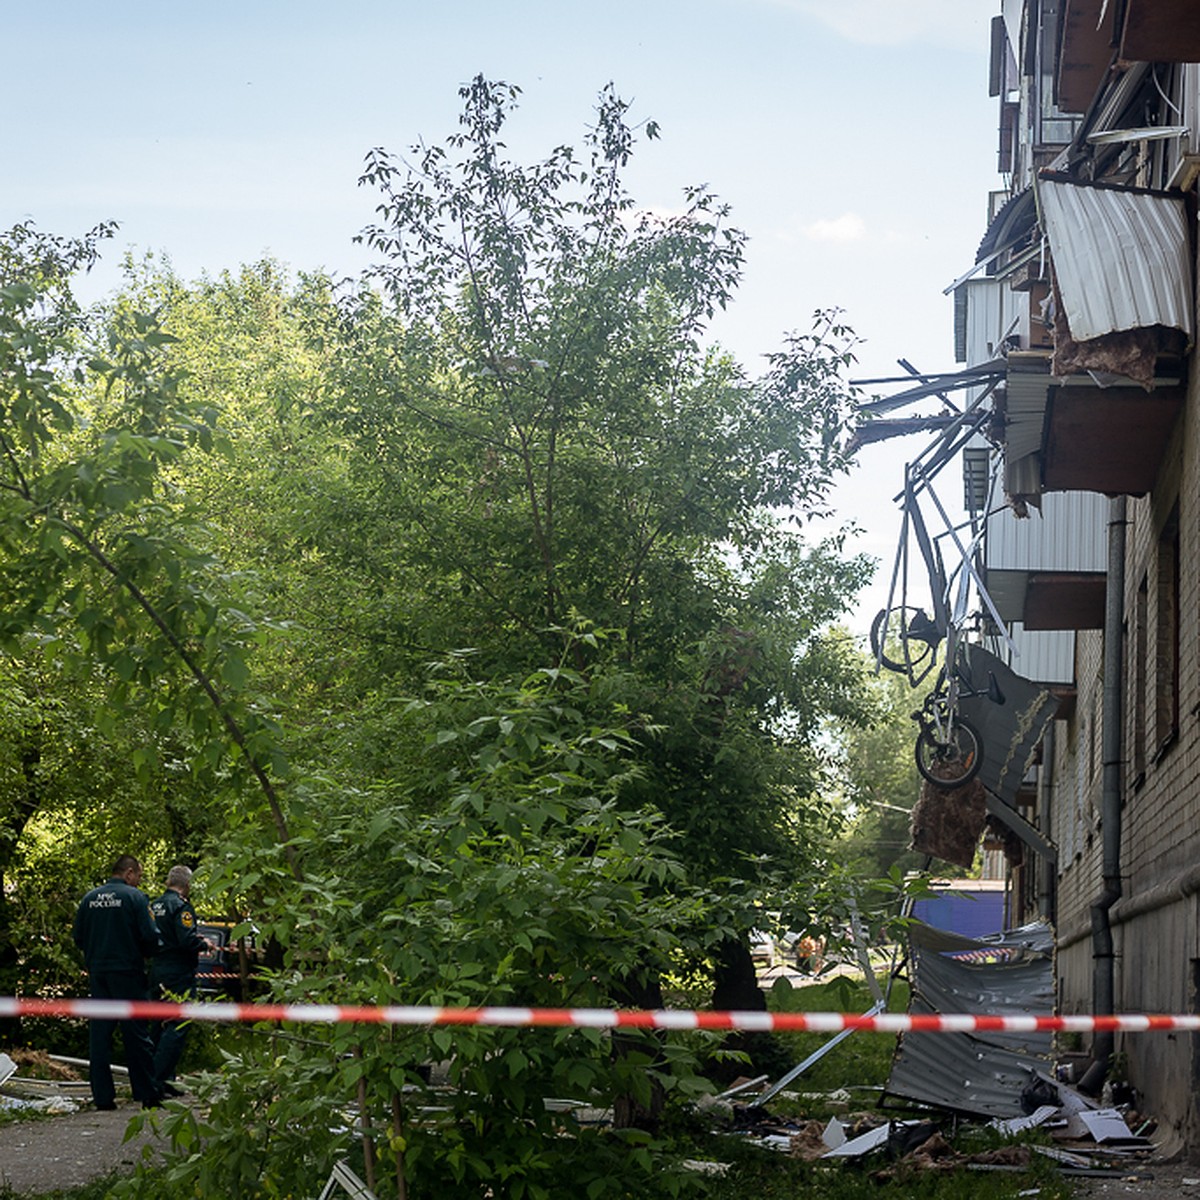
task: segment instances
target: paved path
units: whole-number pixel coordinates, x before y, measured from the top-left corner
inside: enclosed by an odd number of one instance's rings
[[[1142,1200],[1187,1200],[1200,1197],[1200,1166],[1182,1163],[1149,1163],[1132,1166],[1130,1177],[1098,1180],[1072,1179],[1072,1189],[1075,1200],[1123,1200],[1130,1197],[1138,1197]]]
[[[39,1193],[80,1186],[115,1169],[130,1170],[139,1158],[143,1146],[154,1142],[153,1135],[147,1130],[127,1143],[123,1141],[129,1120],[140,1111],[140,1106],[125,1102],[114,1111],[97,1112],[89,1107],[74,1113],[0,1124],[0,1181],[21,1196],[35,1196]]]

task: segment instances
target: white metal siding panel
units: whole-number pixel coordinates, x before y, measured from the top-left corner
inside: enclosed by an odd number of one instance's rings
[[[1002,334],[1001,322],[1002,294],[1003,284],[987,278],[968,281],[967,290],[966,364],[970,366],[992,361],[999,351],[999,344]]]
[[[1075,340],[1089,340],[1114,331],[1161,325],[1192,333],[1191,272],[1183,199],[1115,189],[1083,186],[1041,178],[1037,192],[1069,328]]]
[[[1010,369],[1007,378],[1005,441],[1006,439],[1006,459],[1011,465],[1021,459],[1041,452],[1047,395],[1050,378],[1045,372],[1036,373]]]
[[[1075,634],[1072,630],[1029,631],[1016,621],[1009,629],[1018,654],[1009,662],[1015,672],[1032,681],[1046,685],[1071,685],[1074,681]]]
[[[1102,572],[1106,569],[1108,498],[1100,494],[1088,492],[1047,493],[1042,498],[1041,514],[1019,519],[1008,509],[989,518],[985,547],[988,570],[1016,570],[1030,572]]]
[[[1001,343],[1006,336],[1013,334],[1020,337],[1028,338],[1028,299],[1025,293],[1014,293],[1007,280],[984,277],[970,280],[965,286],[967,290],[966,364],[970,366],[992,361],[1001,353]]]

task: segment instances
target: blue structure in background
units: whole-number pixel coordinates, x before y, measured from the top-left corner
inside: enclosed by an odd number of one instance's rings
[[[1001,933],[1006,928],[1005,895],[1002,881],[961,880],[948,884],[944,892],[933,898],[919,899],[914,903],[912,915],[926,924],[938,929],[975,939]]]

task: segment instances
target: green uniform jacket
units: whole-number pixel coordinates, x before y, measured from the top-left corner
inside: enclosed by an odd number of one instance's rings
[[[150,972],[152,981],[192,981],[197,967],[199,956],[207,944],[199,932],[193,906],[179,892],[169,889],[161,896],[150,903],[150,910],[157,925],[162,947],[152,962]]]
[[[89,973],[113,971],[143,971],[143,958],[157,953],[161,941],[145,894],[114,876],[107,883],[88,892],[81,901],[73,924],[73,939],[82,951]]]

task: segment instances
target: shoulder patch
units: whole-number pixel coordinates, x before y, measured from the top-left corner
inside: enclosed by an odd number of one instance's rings
[[[195,925],[195,919],[194,915],[190,910],[184,909],[180,914],[180,922],[185,928],[190,929]]]

